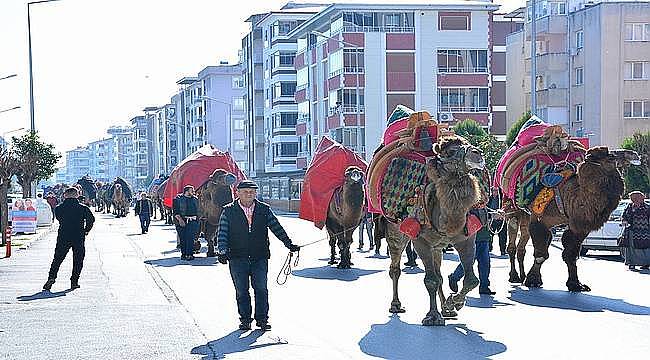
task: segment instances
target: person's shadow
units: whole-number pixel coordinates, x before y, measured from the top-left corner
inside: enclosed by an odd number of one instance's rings
[[[505,352],[507,348],[505,344],[495,341],[488,341],[483,338],[480,333],[469,329],[463,324],[455,324],[437,327],[426,327],[419,324],[409,324],[402,321],[398,315],[392,315],[387,323],[371,325],[371,329],[358,343],[361,351],[368,355],[388,359],[485,359],[491,356]]]
[[[285,344],[287,343],[279,340],[274,342],[268,342],[256,344],[258,340],[265,332],[258,330],[250,332],[242,337],[244,332],[240,330],[236,330],[225,336],[216,340],[211,341],[206,344],[194,347],[191,351],[191,354],[198,355],[204,355],[203,359],[224,359],[226,354],[232,354],[265,347]]]
[[[330,280],[353,281],[358,280],[360,277],[373,274],[384,271],[385,270],[367,270],[354,268],[348,269],[339,269],[335,267],[327,266],[321,266],[323,267],[308,268],[292,271],[292,274],[299,277],[324,280]]]
[[[16,300],[23,301],[29,301],[47,299],[61,297],[74,290],[72,289],[67,289],[67,290],[56,292],[52,292],[45,290],[29,295],[18,296]]]
[[[180,260],[180,257],[171,257],[156,259],[145,260],[144,263],[154,266],[159,267],[189,266],[213,266],[217,264],[217,260],[216,257],[212,257],[208,258],[203,256],[200,256],[191,261]]]
[[[509,303],[505,303],[497,300],[493,297],[488,295],[482,295],[478,298],[474,297],[466,297],[466,306],[470,307],[481,308],[494,308],[502,306],[512,306],[515,304]]]
[[[517,302],[527,305],[585,312],[604,312],[605,310],[624,314],[637,315],[650,315],[650,307],[646,306],[631,304],[621,299],[614,299],[582,293],[574,293],[562,290],[529,289],[515,288],[510,291],[510,299]]]

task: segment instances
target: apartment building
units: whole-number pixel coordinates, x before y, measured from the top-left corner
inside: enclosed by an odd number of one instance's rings
[[[116,151],[117,147],[116,141],[113,137],[94,141],[89,143],[87,148],[89,153],[89,175],[98,181],[105,182],[111,181],[116,177],[117,171],[117,155]]]
[[[179,130],[180,126],[176,119],[176,106],[173,104],[168,104],[155,108],[149,108],[152,118],[153,143],[151,145],[151,151],[153,152],[152,161],[152,175],[156,177],[161,174],[169,174],[182,158],[180,157],[181,149],[184,145],[179,142],[181,135]]]
[[[144,109],[145,115],[135,117],[130,120],[132,127],[133,178],[132,187],[137,191],[146,189],[153,177],[155,164],[154,163],[154,145],[153,132],[154,114],[157,108],[153,107],[148,107]]]
[[[192,153],[202,146],[207,144],[205,114],[203,100],[204,93],[202,84],[198,77],[184,77],[177,81],[179,88],[178,93],[173,96],[171,101],[175,108],[175,113],[178,118],[178,124],[182,123],[181,130],[182,133],[180,137],[185,145],[184,154],[183,158]]]
[[[238,64],[230,65],[226,62],[222,62],[217,66],[208,66],[199,72],[198,77],[203,89],[203,107],[205,111],[206,141],[221,150],[230,152],[242,171],[248,174],[248,152],[247,121],[244,100],[245,87],[242,75],[242,67]]]
[[[491,69],[489,65],[492,57],[490,31],[493,11],[499,7],[487,1],[465,1],[439,4],[332,4],[294,30],[289,36],[297,39],[298,46],[294,66],[297,71],[296,98],[298,105],[298,120],[296,131],[299,138],[297,168],[305,168],[320,138],[327,134],[367,158],[377,146],[385,128],[386,120],[398,103],[419,110],[426,110],[445,123],[471,118],[488,128],[492,125],[490,106]]]
[[[536,1],[536,36],[531,36],[532,7],[528,1],[526,11],[526,25],[522,31],[509,36],[507,40],[507,71],[509,79],[507,94],[509,102],[507,112],[508,123],[512,123],[525,111],[530,108],[531,88],[530,84],[531,64],[530,42],[533,37],[536,42],[536,83],[537,115],[551,123],[560,124],[573,135],[589,137],[591,145],[619,146],[622,140],[637,131],[650,131],[650,88],[649,84],[650,40],[650,1],[602,1]]]
[[[74,149],[66,152],[66,183],[71,184],[76,183],[79,179],[85,175],[90,174],[90,152],[88,151],[88,147],[78,147]]]

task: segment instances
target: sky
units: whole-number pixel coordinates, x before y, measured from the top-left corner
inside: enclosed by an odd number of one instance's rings
[[[218,64],[222,59],[236,64],[242,37],[249,31],[249,24],[244,22],[251,14],[280,9],[288,0],[243,0],[235,1],[213,0],[62,0],[55,2],[30,5],[31,15],[35,126],[41,137],[62,152],[108,136],[105,129],[113,125],[126,125],[146,107],[167,104],[177,89],[176,81],[185,76],[194,76],[206,66]],[[0,81],[0,111],[17,106],[21,109],[0,113],[0,135],[7,138],[21,134],[30,128],[27,11],[27,0],[0,0],[0,78],[14,74],[18,76]],[[496,0],[505,12],[519,7],[525,0]],[[374,3],[397,3],[401,0],[375,0]],[[344,1],[337,2],[368,3],[364,0]],[[326,2],[308,0],[299,2]],[[11,132],[22,127],[26,130]],[[414,0],[403,3],[418,3]]]

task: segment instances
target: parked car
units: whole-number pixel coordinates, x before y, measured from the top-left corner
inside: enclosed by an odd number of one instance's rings
[[[622,221],[622,214],[631,201],[628,199],[621,200],[616,209],[611,214],[609,220],[599,229],[591,232],[584,240],[579,254],[582,256],[586,255],[589,250],[603,250],[620,252],[620,250],[617,244],[619,238],[622,234],[624,227]],[[646,199],[646,203],[650,204],[650,199]]]

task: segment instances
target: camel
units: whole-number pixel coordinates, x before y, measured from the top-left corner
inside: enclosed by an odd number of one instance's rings
[[[506,209],[505,221],[507,227],[508,237],[507,251],[510,261],[511,269],[509,273],[509,282],[514,283],[522,283],[526,277],[525,273],[524,260],[526,252],[526,246],[530,238],[528,228],[530,220],[530,215],[521,209],[511,208]],[[517,261],[519,271],[517,271],[516,263]]]
[[[158,188],[155,195],[158,200],[158,204],[157,205],[161,214],[161,219],[165,220],[165,224],[169,225],[173,224],[172,208],[168,207],[164,204],[164,193],[165,187],[167,183],[166,179]]]
[[[104,214],[107,214],[111,212],[112,200],[113,199],[109,196],[111,185],[110,183],[107,183],[102,185],[102,186],[98,188],[98,193],[97,197],[98,203],[100,203],[103,205],[101,207]]]
[[[124,217],[127,215],[129,204],[129,202],[122,188],[122,185],[117,182],[114,186],[112,198],[112,203],[115,208],[116,213],[116,217]]]
[[[577,260],[582,242],[590,232],[602,227],[618,204],[624,191],[624,183],[619,169],[630,164],[636,165],[640,164],[640,158],[636,152],[622,149],[610,151],[607,147],[601,146],[589,149],[583,162],[578,165],[576,174],[570,177],[556,187],[554,191],[559,191],[560,206],[556,200],[550,202],[540,217],[532,216],[528,227],[534,248],[534,262],[525,278],[524,285],[533,288],[542,286],[541,266],[549,256],[548,249],[552,236],[550,228],[560,225],[569,225],[562,235],[562,242],[563,248],[562,257],[568,267],[568,278],[566,285],[569,291],[574,292],[591,291],[590,287],[579,281],[577,271]]]
[[[216,169],[210,176],[208,180],[197,189],[196,193],[199,200],[199,207],[198,212],[201,230],[197,234],[194,243],[195,250],[200,249],[199,236],[202,232],[208,244],[208,249],[207,256],[212,257],[216,256],[214,248],[215,239],[223,206],[233,201],[232,190],[231,186],[235,183],[236,179],[235,175],[222,169]]]
[[[392,281],[393,296],[389,312],[394,313],[405,312],[398,295],[398,281],[401,273],[400,266],[401,255],[410,239],[425,268],[424,283],[429,295],[430,309],[421,323],[426,326],[441,326],[445,324],[444,316],[455,316],[454,307],[457,311],[464,305],[466,294],[479,284],[473,269],[475,246],[473,239],[468,237],[465,232],[466,217],[470,209],[477,204],[482,196],[478,180],[470,171],[484,168],[485,162],[480,151],[461,137],[454,135],[440,136],[433,149],[437,157],[427,159],[427,176],[430,181],[423,194],[422,205],[426,220],[416,238],[412,239],[401,233],[399,224],[387,220],[386,237],[391,259],[389,274]],[[452,244],[458,252],[465,274],[461,291],[445,300],[442,290],[443,279],[440,269],[442,258],[442,251],[448,244]],[[438,312],[436,295],[440,296],[443,313]]]
[[[349,269],[352,264],[351,259],[350,246],[352,242],[352,234],[359,225],[364,214],[363,209],[365,196],[364,187],[364,172],[358,166],[350,166],[345,169],[344,181],[343,185],[335,191],[329,204],[326,221],[325,225],[329,236],[329,243],[331,250],[331,254],[329,264],[332,265],[336,263],[336,246],[338,245],[340,256],[340,262],[337,267],[343,269]]]
[[[76,185],[78,184],[81,189],[80,195],[84,196],[85,200],[84,204],[90,207],[94,204],[94,200],[96,199],[97,189],[95,182],[87,175],[81,178],[77,181]]]

